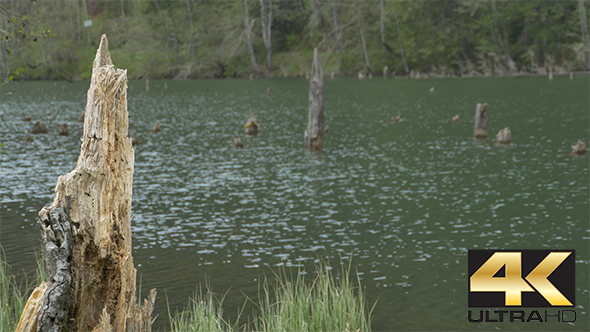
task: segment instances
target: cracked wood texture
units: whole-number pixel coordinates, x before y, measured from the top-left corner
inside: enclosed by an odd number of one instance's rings
[[[318,51],[315,47],[310,82],[309,101],[308,125],[305,134],[305,147],[312,151],[317,151],[322,150],[324,141],[324,103],[323,78]]]
[[[67,174],[59,177],[55,190],[55,197],[51,206],[40,211],[40,220],[56,208],[63,208],[72,229],[71,276],[72,295],[74,306],[70,319],[69,331],[101,331],[101,316],[110,318],[109,324],[113,331],[149,331],[151,327],[151,314],[156,293],[150,291],[150,297],[141,308],[135,303],[136,271],[133,264],[130,220],[134,163],[134,153],[131,140],[128,135],[127,88],[127,71],[114,68],[108,49],[108,40],[103,34],[93,65],[91,84],[88,91],[81,150],[75,169]],[[103,315],[105,308],[107,315]]]

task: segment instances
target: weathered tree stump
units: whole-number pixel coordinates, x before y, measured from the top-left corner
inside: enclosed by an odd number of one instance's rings
[[[80,123],[84,123],[85,117],[85,111],[82,111],[77,120]]]
[[[68,136],[69,134],[68,126],[67,123],[62,123],[60,124],[60,128],[59,135],[62,136]]]
[[[506,145],[511,143],[511,131],[509,127],[504,127],[506,128],[501,129],[496,136],[496,140],[495,144],[498,145]]]
[[[239,138],[235,138],[234,140],[234,144],[235,148],[243,148],[244,146],[244,145],[241,139]]]
[[[388,72],[388,66],[384,66],[383,71],[383,77],[386,78],[387,78]]]
[[[304,135],[306,148],[312,151],[317,151],[322,150],[324,141],[324,103],[323,80],[322,70],[320,66],[320,60],[317,48],[315,48],[310,81],[309,98],[308,124]]]
[[[258,129],[259,125],[255,116],[254,115],[250,115],[244,126],[245,135],[254,136],[258,135]]]
[[[28,116],[26,116],[22,118],[21,117],[21,121],[23,121],[28,122],[32,120],[32,118],[29,114]]]
[[[31,130],[31,133],[34,134],[45,134],[48,132],[47,127],[44,122],[37,121],[33,126]]]
[[[455,115],[451,120],[451,122],[458,122],[460,118],[459,115]]]
[[[401,116],[397,115],[399,116],[392,117],[391,122],[400,122],[401,120]]]
[[[584,155],[586,152],[586,144],[582,141],[578,141],[576,144],[572,145],[572,150],[571,154],[574,155]]]
[[[157,121],[153,128],[153,133],[156,134],[161,132],[161,128],[160,121]]]
[[[476,107],[475,119],[475,123],[474,134],[475,138],[480,139],[487,138],[488,132],[488,124],[489,120],[488,105],[487,103],[482,104],[478,103]]]
[[[271,87],[268,87],[266,95],[269,96],[271,96]]]
[[[34,136],[29,134],[25,140],[28,143],[32,143],[34,140]]]
[[[141,145],[143,144],[143,140],[142,142],[137,135],[137,133],[134,129],[131,134],[132,142],[132,146],[136,146]]]
[[[46,291],[48,286],[46,282],[42,282],[40,286],[36,287],[28,299],[19,320],[19,323],[15,331],[16,332],[37,332],[39,311],[43,303],[44,295]]]
[[[432,86],[429,90],[430,95],[431,94],[434,94],[435,92],[435,88],[433,87]]]
[[[38,331],[64,331],[83,332],[100,331],[105,311],[109,318],[109,324],[113,331],[149,331],[151,327],[151,315],[156,294],[154,289],[141,308],[135,303],[136,271],[133,264],[130,221],[134,162],[134,152],[131,141],[128,137],[127,86],[127,70],[115,69],[109,54],[107,36],[103,35],[94,61],[90,88],[88,92],[81,151],[75,170],[58,178],[53,203],[39,212],[40,223],[43,230],[43,246],[46,253],[46,268],[49,278],[49,289],[45,294],[39,317]]]

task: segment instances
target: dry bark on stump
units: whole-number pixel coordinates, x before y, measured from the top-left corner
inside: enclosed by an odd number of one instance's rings
[[[43,302],[44,295],[46,291],[48,286],[46,282],[42,282],[40,286],[36,287],[28,299],[25,307],[23,311],[19,320],[19,323],[15,331],[16,332],[37,332],[38,314],[40,309]]]
[[[480,104],[478,103],[476,107],[475,119],[474,134],[475,138],[480,139],[487,138],[488,126],[489,118],[488,107],[488,103]]]
[[[305,140],[305,147],[310,150],[315,151],[322,150],[324,139],[324,104],[323,79],[318,50],[315,47],[310,81],[309,100],[308,125],[304,134]]]
[[[87,332],[100,331],[104,316],[109,318],[109,325],[113,331],[149,331],[151,327],[151,315],[156,294],[154,289],[142,308],[137,305],[135,296],[136,282],[136,271],[133,265],[130,220],[134,155],[131,140],[128,135],[127,88],[127,74],[125,70],[115,69],[110,58],[106,36],[103,35],[94,61],[90,88],[88,92],[81,151],[75,170],[58,178],[53,204],[48,208],[43,208],[39,213],[41,222],[48,230],[44,243],[45,248],[59,249],[60,255],[66,257],[68,252],[61,247],[67,237],[66,224],[71,224],[71,286],[67,287],[67,269],[61,259],[57,260],[55,272],[51,272],[52,258],[48,258],[48,271],[51,277],[49,289],[60,289],[54,292],[71,296],[73,307],[64,311],[70,313],[65,321],[68,325],[58,330]],[[43,303],[47,313],[56,313],[55,308],[64,302],[63,298],[52,298],[47,291]],[[62,319],[67,315],[55,314]]]

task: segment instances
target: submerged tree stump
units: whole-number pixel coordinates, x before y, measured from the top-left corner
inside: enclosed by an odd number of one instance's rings
[[[154,126],[152,131],[153,131],[154,134],[160,133],[161,131],[161,125],[159,119]]]
[[[506,128],[501,129],[496,136],[496,140],[495,144],[498,145],[506,145],[511,143],[511,131],[509,127],[504,127]]]
[[[33,126],[31,130],[31,133],[34,134],[45,134],[48,132],[47,127],[44,122],[37,121]]]
[[[317,151],[322,150],[324,141],[324,103],[323,80],[322,70],[320,66],[320,60],[317,48],[315,48],[310,81],[309,100],[308,124],[304,135],[306,148],[312,151]]]
[[[46,266],[50,281],[39,317],[39,331],[100,331],[106,312],[112,331],[149,331],[151,327],[151,316],[156,294],[154,289],[142,307],[138,306],[135,298],[136,282],[136,271],[133,264],[130,221],[134,162],[134,151],[128,134],[127,90],[127,70],[115,69],[109,54],[107,37],[103,35],[94,61],[90,88],[88,92],[81,152],[74,170],[58,178],[53,203],[39,212],[40,223],[43,230],[43,244],[47,259]]]
[[[476,107],[475,118],[475,123],[474,134],[475,138],[480,139],[487,138],[488,134],[488,124],[489,120],[488,105],[487,103],[482,104],[478,103]]]
[[[579,141],[574,145],[572,145],[572,150],[571,154],[574,155],[584,155],[586,152],[586,145],[583,141]]]
[[[234,140],[234,144],[235,148],[244,148],[244,145],[241,139],[239,138],[235,138]]]
[[[254,136],[258,135],[258,129],[259,125],[255,116],[251,114],[246,123],[244,126],[244,129],[245,135]]]
[[[60,124],[60,128],[59,135],[62,136],[68,136],[69,134],[68,126],[67,123],[62,123]]]

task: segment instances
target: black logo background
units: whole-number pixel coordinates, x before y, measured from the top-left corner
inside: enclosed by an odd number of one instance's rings
[[[575,306],[575,250],[468,250],[468,278],[469,278],[496,252],[521,252],[521,263],[522,267],[521,276],[522,280],[551,252],[572,252],[553,273],[549,276],[548,280]],[[470,278],[468,280],[468,307],[507,307],[505,304],[505,292],[469,292]],[[558,307],[551,305],[540,293],[536,292],[522,292],[522,299],[521,306],[508,306],[511,307]]]

